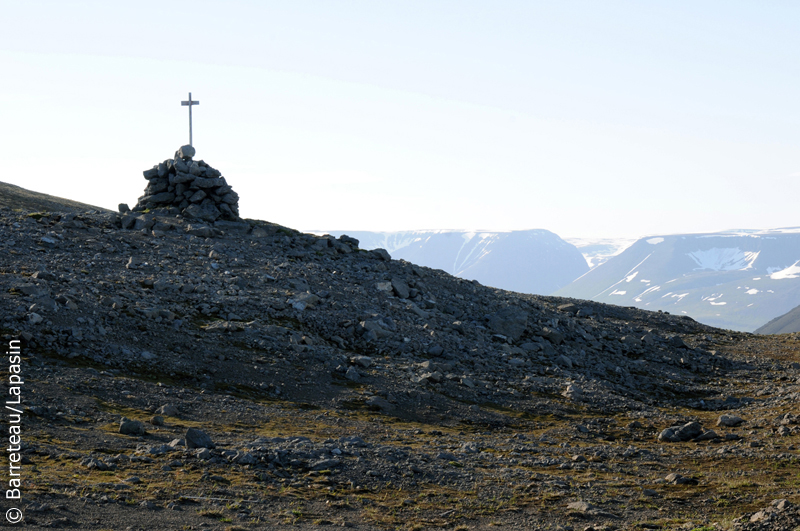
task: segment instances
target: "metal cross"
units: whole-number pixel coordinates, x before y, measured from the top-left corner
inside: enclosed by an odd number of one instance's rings
[[[189,145],[192,146],[192,105],[199,105],[200,101],[193,101],[192,99],[191,92],[189,92],[189,96],[188,101],[182,101],[180,105],[189,107],[189,129],[190,141]]]

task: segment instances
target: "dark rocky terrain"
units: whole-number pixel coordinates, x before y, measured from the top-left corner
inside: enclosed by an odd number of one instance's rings
[[[202,223],[153,211],[144,213],[17,211],[0,208],[0,333],[5,343],[22,338],[23,496],[24,528],[141,529],[248,529],[352,527],[358,529],[750,529],[793,530],[800,526],[799,431],[800,339],[798,335],[761,336],[715,329],[675,315],[577,300],[519,294],[488,287],[389,257],[386,252],[361,250],[351,237],[317,237],[261,221]]]

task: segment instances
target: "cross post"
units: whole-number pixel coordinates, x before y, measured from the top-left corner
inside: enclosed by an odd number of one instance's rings
[[[189,131],[190,141],[189,145],[192,146],[192,105],[199,105],[200,102],[195,100],[195,101],[192,100],[191,91],[189,94],[188,101],[182,101],[180,105],[189,107]]]

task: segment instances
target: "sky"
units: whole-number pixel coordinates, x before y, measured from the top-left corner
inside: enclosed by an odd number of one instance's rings
[[[799,226],[800,146],[800,4],[795,2],[685,1],[335,0],[150,2],[0,1],[0,181],[112,209],[123,202],[133,206],[146,185],[141,172],[166,159],[188,140],[188,109],[179,105],[192,91],[195,156],[221,171],[240,196],[240,214],[303,230],[548,229],[563,237],[604,238]]]

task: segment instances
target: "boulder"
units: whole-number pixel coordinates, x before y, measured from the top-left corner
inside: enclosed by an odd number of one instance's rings
[[[560,345],[565,340],[564,334],[558,331],[545,327],[538,333],[542,337],[546,339],[555,345]]]
[[[196,152],[195,148],[189,145],[185,145],[180,147],[176,153],[176,158],[180,157],[181,159],[186,160],[191,160],[195,156]]]
[[[666,429],[661,432],[658,437],[658,440],[664,442],[683,442],[693,440],[697,440],[704,432],[703,426],[697,422],[690,422],[680,426],[674,426]],[[710,433],[708,438],[713,438]]]
[[[704,431],[703,427],[700,423],[696,422],[690,422],[685,424],[678,429],[675,434],[679,439],[683,441],[687,441],[695,438],[701,435]]]
[[[251,454],[247,452],[243,451],[238,451],[231,459],[232,462],[241,465],[254,465],[258,462],[256,458]]]
[[[175,405],[171,404],[164,404],[156,410],[157,415],[170,416],[174,417],[178,415],[179,411]]]
[[[369,368],[372,363],[372,358],[364,355],[357,355],[351,358],[351,362],[364,368]]]
[[[667,342],[671,346],[677,348],[681,348],[688,349],[688,346],[680,336],[676,335],[669,338]]]
[[[370,251],[371,254],[379,259],[383,261],[390,261],[391,257],[389,253],[384,249],[378,248],[379,249],[374,249]]]
[[[205,171],[203,167],[196,163],[191,163],[187,166],[189,166],[189,173],[192,175],[197,176],[201,176],[205,174]]]
[[[144,435],[146,431],[142,422],[133,420],[123,417],[120,421],[119,429],[119,433],[127,435]]]
[[[177,185],[188,183],[193,181],[194,177],[190,174],[181,172],[177,172],[171,180],[172,184]]]
[[[156,203],[171,203],[175,198],[175,194],[170,192],[160,192],[153,195],[149,198],[149,202]]]
[[[571,359],[565,355],[561,355],[556,359],[556,363],[561,366],[568,369],[571,369],[573,365]]]
[[[220,179],[199,177],[197,177],[192,181],[192,186],[203,189],[208,189],[220,187],[221,185]]]
[[[180,158],[177,155],[174,160],[172,165],[177,173],[181,173],[188,174],[189,168],[187,164]]]
[[[699,483],[697,479],[685,477],[677,473],[672,473],[663,478],[669,483],[675,485],[696,485]]]
[[[203,190],[198,190],[187,199],[191,203],[199,203],[208,196],[207,195]]]
[[[394,294],[401,299],[407,299],[409,296],[409,288],[407,284],[403,280],[399,279],[392,279],[391,284]]]
[[[525,331],[527,326],[528,316],[527,312],[518,308],[508,306],[489,316],[488,323],[491,330],[499,334],[501,334],[515,341],[519,339]]]
[[[720,438],[720,437],[716,432],[712,430],[707,430],[709,431],[706,431],[702,434],[694,439],[694,440],[698,442],[708,440],[712,440]]]
[[[365,404],[368,409],[376,411],[388,411],[392,409],[391,404],[386,400],[378,396],[372,396],[365,399]]]
[[[341,242],[350,245],[352,248],[357,249],[360,243],[358,239],[351,237],[347,235],[342,235],[337,239]]]
[[[210,437],[204,431],[194,428],[188,428],[184,438],[187,449],[204,448],[216,448]]]
[[[347,369],[347,370],[345,374],[345,378],[349,380],[354,382],[358,382],[360,379],[360,375],[358,371],[353,367],[352,366]]]
[[[212,222],[216,221],[221,216],[221,212],[213,205],[209,204],[199,204],[193,203],[184,209],[182,213],[187,218],[198,219],[203,221]]]
[[[567,388],[561,394],[566,398],[572,400],[579,400],[583,397],[582,389],[573,383],[567,385]]]
[[[584,501],[575,501],[577,502],[572,502],[568,504],[567,508],[572,511],[575,511],[581,513],[588,513],[596,509],[596,507],[588,502]]]
[[[666,428],[659,433],[658,438],[657,436],[658,441],[665,442],[677,442],[674,437],[674,434],[676,430],[675,428]]]
[[[101,460],[92,457],[88,457],[81,460],[80,464],[85,467],[91,470],[96,469],[100,471],[105,471],[110,469],[107,464]]]
[[[717,421],[717,426],[728,427],[735,427],[743,423],[745,420],[738,416],[729,414],[721,415]]]

